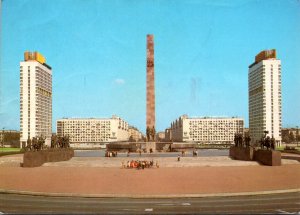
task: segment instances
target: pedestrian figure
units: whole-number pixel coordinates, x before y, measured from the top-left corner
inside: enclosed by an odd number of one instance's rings
[[[179,154],[177,158],[178,162],[180,161],[180,157]]]
[[[146,168],[145,167],[145,162],[143,160],[142,165],[142,169]]]
[[[153,161],[154,160],[150,161],[150,167],[154,166],[153,165]]]
[[[130,161],[127,161],[127,168],[130,168]]]
[[[156,162],[156,167],[159,168],[159,165],[157,161]]]
[[[195,150],[193,150],[193,156],[197,156],[197,151]]]

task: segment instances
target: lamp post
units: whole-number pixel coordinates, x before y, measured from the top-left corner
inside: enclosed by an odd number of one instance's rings
[[[298,143],[299,133],[298,126],[296,126],[296,136],[297,146],[298,148]]]

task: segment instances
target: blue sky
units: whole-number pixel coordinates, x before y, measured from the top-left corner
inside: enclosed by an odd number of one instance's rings
[[[244,118],[248,127],[248,67],[254,60],[255,55],[265,49],[277,48],[277,56],[282,62],[283,127],[300,126],[300,42],[300,2],[296,0],[234,0],[230,1],[180,0],[118,0],[2,0],[1,64],[0,81],[0,128],[19,129],[19,62],[23,60],[23,51],[38,51],[46,57],[48,63],[53,69],[53,131],[57,119],[64,117],[109,117],[114,114],[123,118],[131,124],[145,132],[146,94],[146,33],[154,34],[155,48],[156,119],[157,130],[163,130],[169,126],[171,121],[184,114],[191,116],[239,116]]]

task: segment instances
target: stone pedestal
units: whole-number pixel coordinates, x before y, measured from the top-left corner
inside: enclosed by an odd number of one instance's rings
[[[168,142],[156,142],[156,149],[157,151],[168,152],[170,151],[171,147],[170,147],[172,143]]]
[[[233,159],[240,160],[248,161],[252,161],[254,156],[254,149],[250,147],[241,147],[231,146],[229,152],[229,156],[233,158]]]
[[[171,151],[176,152],[186,151],[193,150],[196,148],[196,144],[186,143],[174,143],[172,144],[171,145]]]
[[[272,150],[266,150],[258,149],[260,150],[256,150],[254,154],[254,160],[257,161],[262,164],[270,166],[280,166],[281,164],[281,152]]]
[[[146,142],[146,145],[145,149],[146,147],[146,152],[149,153],[150,153],[151,150],[149,149],[152,149],[152,152],[156,152],[156,142]]]
[[[74,150],[70,148],[58,149],[60,148],[56,149],[51,149],[39,151],[31,151],[25,152],[23,156],[23,160],[22,167],[37,167],[42,165],[47,162],[53,162],[66,161],[71,159],[74,155]]]

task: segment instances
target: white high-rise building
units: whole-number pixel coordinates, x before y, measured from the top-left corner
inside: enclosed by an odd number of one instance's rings
[[[45,143],[46,145],[50,145],[51,140],[52,128],[52,70],[50,66],[46,64],[46,60],[40,53],[36,52],[24,52],[24,61],[20,62],[20,147],[25,147],[27,144],[27,140],[28,138],[32,139],[34,137],[41,137],[46,138]]]
[[[252,143],[257,143],[264,135],[264,131],[268,132],[267,136],[275,138],[277,146],[281,144],[281,125],[282,127],[281,114],[281,61],[276,58],[276,50],[274,49],[272,50],[266,50],[259,53],[255,58],[255,62],[249,66],[248,80],[249,84],[249,125],[250,135]]]

